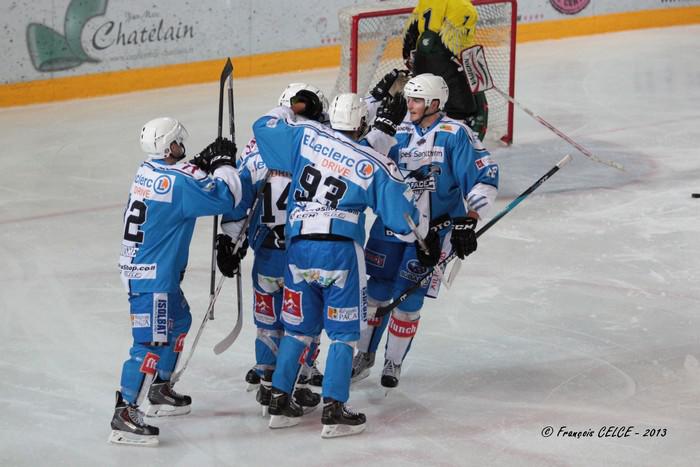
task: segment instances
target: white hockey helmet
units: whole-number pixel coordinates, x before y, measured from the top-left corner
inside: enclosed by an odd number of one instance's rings
[[[428,108],[433,100],[439,100],[439,105],[438,110],[442,110],[445,106],[447,100],[449,96],[449,89],[445,81],[442,77],[428,73],[424,73],[411,78],[406,84],[404,88],[404,93],[405,97],[421,98],[425,100],[425,107]]]
[[[168,117],[162,117],[148,121],[142,128],[140,138],[140,142],[142,150],[149,155],[149,159],[159,159],[167,157],[171,152],[170,146],[174,141],[182,147],[184,153],[184,142],[189,136],[188,132],[178,120]]]
[[[367,124],[368,114],[368,110],[366,104],[357,94],[352,93],[338,94],[331,103],[329,111],[330,125],[334,130],[345,131],[352,131],[359,130],[362,134]]]
[[[317,95],[322,104],[323,112],[328,112],[328,102],[322,91],[318,88],[309,84],[300,82],[298,83],[290,83],[285,89],[280,96],[279,101],[279,106],[291,107],[290,100],[301,90],[307,90],[312,92]]]

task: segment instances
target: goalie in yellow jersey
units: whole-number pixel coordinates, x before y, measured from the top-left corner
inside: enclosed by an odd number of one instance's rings
[[[488,106],[483,92],[473,95],[456,59],[462,50],[475,44],[475,36],[478,13],[470,0],[419,0],[407,23],[403,45],[403,57],[413,74],[431,73],[443,77],[449,88],[449,96],[444,110],[449,117],[465,121],[479,136],[482,141],[486,132],[488,119]]]

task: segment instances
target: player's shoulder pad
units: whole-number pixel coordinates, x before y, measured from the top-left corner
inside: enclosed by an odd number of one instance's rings
[[[145,162],[144,165],[154,170],[178,176],[182,176],[189,179],[193,179],[197,181],[200,181],[208,178],[208,174],[204,171],[195,165],[185,161],[181,162],[178,162],[172,165],[159,164],[155,164],[151,162]]]
[[[445,116],[438,122],[436,130],[438,131],[447,132],[452,134],[456,134],[460,132],[460,130],[466,131],[469,127],[464,122],[460,121]]]
[[[444,129],[441,125],[437,125],[439,130],[448,132],[466,138],[470,143],[474,150],[478,152],[487,151],[482,142],[478,137],[478,136],[465,122],[447,117],[443,117],[440,123],[444,122]]]

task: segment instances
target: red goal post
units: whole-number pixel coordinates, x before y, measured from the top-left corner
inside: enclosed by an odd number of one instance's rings
[[[393,68],[405,68],[402,56],[403,33],[406,22],[417,1],[389,0],[351,6],[341,9],[338,14],[341,37],[341,64],[333,95],[344,92],[354,92],[366,96],[374,84]],[[514,98],[517,12],[517,0],[472,0],[479,14],[475,42],[484,46],[486,57],[495,85]],[[489,106],[488,139],[502,141],[510,145],[513,137],[513,105],[495,91],[486,91]]]

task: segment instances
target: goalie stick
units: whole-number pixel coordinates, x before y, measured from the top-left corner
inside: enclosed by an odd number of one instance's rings
[[[512,210],[554,174],[562,167],[571,161],[571,155],[566,156],[510,203],[480,229],[477,231],[476,236],[478,238]],[[422,286],[423,282],[433,274],[433,270],[431,269],[420,277],[418,281],[408,287],[395,299],[387,305],[378,307],[375,316],[377,318],[382,317],[389,313],[408,298],[408,297]],[[453,249],[452,252],[442,261],[435,266],[437,268],[446,266],[456,255]]]
[[[547,128],[579,151],[579,152],[593,161],[624,171],[623,165],[617,162],[599,158],[561,131],[520,103],[495,85],[488,68],[485,55],[484,50],[482,45],[475,45],[462,51],[460,55],[461,60],[454,60],[462,67],[473,94],[491,89],[495,91],[507,100],[522,110],[528,115]]]

